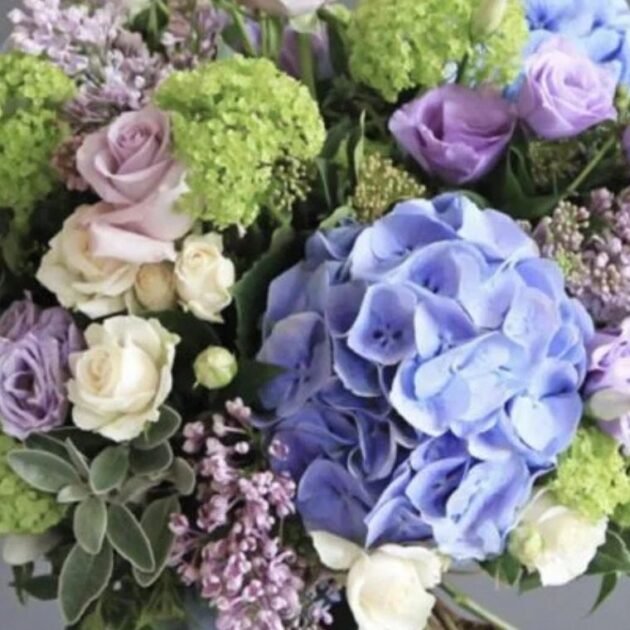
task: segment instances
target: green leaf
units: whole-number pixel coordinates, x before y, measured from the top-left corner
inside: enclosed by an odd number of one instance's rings
[[[52,601],[57,599],[57,597],[59,586],[59,580],[57,576],[51,575],[41,575],[32,577],[24,582],[22,585],[24,590],[31,596],[41,601]]]
[[[134,476],[127,480],[123,485],[117,497],[117,501],[123,504],[141,502],[148,490],[153,488],[162,483],[163,479],[152,479],[142,476]]]
[[[91,491],[82,483],[76,483],[64,487],[57,493],[57,502],[64,504],[80,502],[87,498],[91,495]]]
[[[111,504],[108,511],[107,538],[117,552],[137,569],[146,572],[152,572],[156,568],[154,555],[149,541],[143,529],[129,509],[122,505]]]
[[[272,280],[298,260],[302,254],[303,249],[301,241],[291,227],[285,226],[275,231],[269,249],[239,281],[233,288],[233,295],[236,307],[238,319],[236,344],[238,349],[243,357],[251,357],[258,349],[261,336],[259,325],[259,315],[265,310],[267,291]]]
[[[588,568],[587,573],[595,575],[621,572],[622,573],[630,573],[630,552],[623,538],[616,532],[609,528],[605,544],[599,548],[595,557]]]
[[[132,441],[131,446],[136,449],[143,450],[150,450],[164,442],[176,434],[183,421],[179,413],[170,407],[165,405],[160,409],[160,417],[156,423],[150,423],[144,433],[139,437]]]
[[[355,182],[359,180],[360,175],[365,155],[365,121],[366,115],[365,111],[362,111],[358,125],[352,132],[348,145],[349,155],[349,162],[352,166]]]
[[[130,458],[131,469],[135,474],[150,475],[165,471],[173,463],[173,453],[172,448],[167,441],[150,450],[132,450]]]
[[[107,525],[107,509],[105,503],[101,498],[95,497],[90,497],[81,503],[75,510],[73,521],[73,528],[74,534],[79,545],[88,553],[93,554],[97,554],[101,551],[105,536]]]
[[[515,585],[518,581],[522,574],[522,567],[520,562],[513,556],[509,552],[505,552],[503,555],[493,560],[485,562],[481,564],[482,568],[498,581],[511,585]]]
[[[252,360],[245,359],[240,361],[237,376],[226,391],[225,394],[226,399],[239,397],[248,405],[258,404],[259,400],[259,393],[263,386],[284,372],[284,368]]]
[[[169,497],[152,502],[145,510],[141,520],[141,525],[149,540],[155,561],[155,569],[151,572],[143,572],[134,568],[134,576],[139,585],[146,588],[154,583],[160,577],[166,566],[174,539],[174,535],[169,528],[169,521],[172,514],[179,512],[180,507],[176,497]]]
[[[10,452],[7,457],[8,462],[14,472],[31,486],[44,492],[56,493],[63,487],[70,484],[79,483],[80,479],[76,471],[69,463],[57,456],[47,452],[38,450],[21,449]]]
[[[168,480],[172,482],[180,496],[189,496],[193,494],[196,486],[196,478],[195,471],[187,461],[182,458],[176,458],[173,463],[168,475]]]
[[[603,575],[599,593],[595,602],[589,614],[593,614],[613,593],[617,585],[619,575],[615,573]]]
[[[519,586],[519,593],[522,594],[542,587],[539,573],[535,572],[524,576],[520,579],[518,586]]]
[[[99,494],[108,492],[121,486],[127,475],[129,467],[129,451],[128,446],[109,446],[101,452],[94,460],[91,465],[89,477],[91,486],[94,491]]]
[[[99,554],[93,555],[87,554],[77,543],[67,557],[60,574],[59,581],[59,597],[64,619],[68,625],[74,624],[80,620],[90,604],[98,598],[106,588],[112,575],[113,567],[113,554],[110,546],[106,543]]]
[[[87,458],[79,450],[75,445],[72,440],[68,438],[65,441],[65,447],[72,463],[83,478],[88,479],[89,477],[89,466]]]

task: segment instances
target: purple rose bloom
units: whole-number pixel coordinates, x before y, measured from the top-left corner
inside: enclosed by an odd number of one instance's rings
[[[14,314],[24,313],[32,318],[22,318],[23,327],[11,326],[12,338],[0,345],[0,416],[3,431],[7,434],[22,440],[35,432],[46,432],[64,423],[68,408],[66,385],[69,375],[69,354],[83,349],[83,337],[69,313],[61,308],[51,308],[41,311],[28,300],[12,305],[8,312],[11,317],[2,317],[8,322]]]
[[[617,116],[614,101],[616,90],[616,81],[610,71],[597,65],[579,51],[569,42],[558,37],[546,42],[527,62],[524,80],[517,101],[519,115],[533,132],[542,138],[550,140],[573,137],[594,126],[607,120],[615,120]]]
[[[504,152],[513,134],[516,123],[516,116],[510,103],[490,90],[475,90],[458,85],[447,85],[430,91],[423,96],[403,106],[391,118],[389,128],[399,145],[417,161],[427,173],[437,176],[450,184],[462,184],[479,180],[494,168]]]
[[[623,444],[626,450],[630,450],[630,318],[624,320],[618,329],[605,331],[597,333],[590,347],[590,364],[584,391],[589,415],[598,420],[601,428]]]
[[[38,319],[42,310],[29,299],[22,300],[13,302],[9,308],[0,316],[0,348],[3,341],[15,341],[25,335],[34,326]]]

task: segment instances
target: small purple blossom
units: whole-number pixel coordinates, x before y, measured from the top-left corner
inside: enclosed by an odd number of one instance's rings
[[[24,439],[33,432],[45,432],[63,424],[68,410],[66,383],[69,377],[69,355],[83,348],[83,336],[68,312],[59,307],[42,310],[27,299],[13,304],[0,319],[0,416],[3,432],[19,439]]]

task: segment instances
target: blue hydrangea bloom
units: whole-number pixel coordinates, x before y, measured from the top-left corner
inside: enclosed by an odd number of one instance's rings
[[[500,552],[518,511],[530,494],[533,476],[554,466],[558,455],[570,445],[583,410],[579,390],[586,374],[586,346],[594,327],[582,306],[567,296],[561,271],[553,262],[540,258],[535,244],[510,217],[493,210],[481,210],[463,195],[444,195],[434,199],[403,202],[369,228],[347,226],[311,237],[304,261],[274,281],[270,288],[260,360],[283,367],[285,371],[261,391],[261,401],[270,414],[265,431],[288,446],[287,459],[273,461],[274,468],[289,471],[298,482],[298,508],[308,528],[325,530],[369,545],[432,539],[445,551],[458,558],[482,558]]]
[[[596,62],[610,66],[613,71],[622,83],[630,84],[630,9],[625,0],[525,0],[526,13],[531,33],[529,49],[533,51],[544,41],[554,34],[561,35],[570,39]]]

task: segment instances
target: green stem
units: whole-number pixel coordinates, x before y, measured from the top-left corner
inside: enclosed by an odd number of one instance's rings
[[[452,586],[442,582],[441,588],[459,607],[493,626],[498,630],[518,630],[516,627],[509,624],[484,607],[473,600],[467,595]]]
[[[579,188],[589,176],[598,166],[610,150],[617,142],[617,138],[614,134],[602,147],[578,176],[569,186],[566,190],[563,196],[564,197],[568,196],[577,192]]]
[[[239,9],[233,6],[230,10],[235,26],[238,31],[242,41],[244,49],[247,55],[251,57],[256,57],[257,54],[249,37],[243,17]]]
[[[456,78],[456,83],[462,83],[465,74],[469,63],[470,57],[468,53],[466,53],[459,65]]]
[[[315,73],[311,35],[307,33],[298,32],[297,36],[298,54],[300,73],[302,79],[309,89],[313,97],[317,98],[315,79]]]

